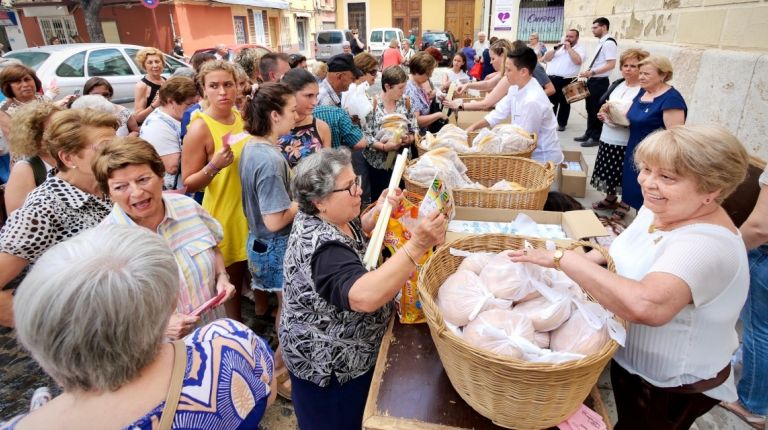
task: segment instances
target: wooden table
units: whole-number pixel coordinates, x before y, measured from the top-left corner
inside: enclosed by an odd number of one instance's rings
[[[427,324],[408,325],[400,324],[395,315],[382,342],[364,414],[363,430],[386,430],[405,429],[414,430],[453,429],[496,430],[503,429],[473,410],[454,390],[445,372],[431,337]],[[599,413],[611,430],[610,420],[596,386],[583,404]]]

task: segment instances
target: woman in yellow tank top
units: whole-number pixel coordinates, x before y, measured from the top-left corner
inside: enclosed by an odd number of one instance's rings
[[[244,122],[235,107],[238,88],[235,69],[231,64],[221,61],[210,61],[205,63],[198,74],[198,83],[201,87],[206,101],[206,108],[193,114],[182,148],[182,178],[188,192],[205,191],[202,206],[221,223],[224,231],[223,241],[219,244],[228,273],[220,276],[229,276],[237,291],[233,299],[225,303],[227,315],[240,321],[240,293],[246,268],[246,247],[248,236],[248,225],[243,211],[239,173],[239,159],[244,144],[250,136],[244,132]]]

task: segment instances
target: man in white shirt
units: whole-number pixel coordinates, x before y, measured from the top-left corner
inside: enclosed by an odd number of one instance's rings
[[[597,47],[590,66],[585,71],[580,73],[579,76],[588,78],[587,83],[590,95],[586,100],[587,120],[587,129],[583,136],[573,139],[580,143],[582,147],[598,146],[603,124],[597,117],[600,106],[599,101],[609,86],[609,75],[615,67],[617,58],[617,42],[608,34],[610,24],[607,18],[601,17],[594,20],[592,26],[593,35],[599,39],[599,43]]]
[[[529,47],[510,52],[506,60],[505,75],[511,85],[507,94],[485,118],[470,126],[466,131],[471,131],[485,127],[492,127],[504,120],[511,117],[511,124],[516,125],[531,133],[536,133],[538,137],[538,144],[532,155],[532,159],[543,164],[549,161],[558,164],[563,161],[563,155],[556,130],[557,124],[550,102],[541,86],[532,76],[537,63],[536,53]]]
[[[474,41],[473,48],[475,51],[475,62],[482,62],[482,54],[484,50],[489,49],[490,45],[489,41],[485,38],[487,37],[486,32],[480,31],[477,35],[478,40]]]
[[[555,89],[555,93],[548,98],[553,105],[553,110],[557,116],[558,131],[564,131],[567,125],[570,113],[570,105],[566,100],[562,90],[567,85],[578,75],[582,65],[586,59],[586,50],[583,44],[578,44],[579,36],[579,31],[575,29],[569,29],[564,37],[563,42],[553,47],[553,49],[546,52],[540,61],[544,63],[548,63],[547,72],[552,83]]]

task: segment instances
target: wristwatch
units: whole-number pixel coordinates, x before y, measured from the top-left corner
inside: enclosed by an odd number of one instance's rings
[[[553,257],[553,265],[556,270],[561,271],[560,262],[564,255],[564,250],[562,249],[557,249],[554,254]]]

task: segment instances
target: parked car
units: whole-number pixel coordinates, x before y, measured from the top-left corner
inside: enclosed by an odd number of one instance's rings
[[[443,65],[450,65],[455,54],[459,48],[458,43],[451,31],[432,31],[428,30],[423,33],[422,37],[421,50],[423,50],[431,46],[438,48],[443,56]]]
[[[398,47],[402,50],[402,42],[405,38],[402,30],[398,28],[377,28],[370,31],[368,38],[368,49],[369,53],[378,58],[380,57],[385,49],[389,47],[389,44],[392,39],[398,40]]]
[[[4,55],[3,57],[16,59],[35,70],[45,88],[55,82],[61,91],[59,97],[79,93],[88,79],[96,76],[106,78],[113,87],[114,93],[112,101],[116,103],[125,103],[134,101],[134,87],[144,74],[135,59],[136,53],[143,47],[134,45],[97,43],[49,45],[40,47],[15,50]],[[178,68],[191,66],[165,54],[166,65],[163,74],[167,78]]]
[[[243,49],[248,48],[252,48],[256,49],[258,57],[260,57],[268,53],[272,52],[272,50],[262,45],[256,44],[234,44],[226,46],[229,54],[229,61],[233,60],[239,53]],[[215,46],[210,48],[204,48],[196,50],[193,55],[198,53],[207,52],[215,54],[216,50]]]
[[[351,43],[353,39],[351,31],[347,29],[332,29],[328,30],[319,30],[316,36],[315,54],[316,60],[325,62],[329,60],[332,56],[343,53],[342,43],[346,40]]]

